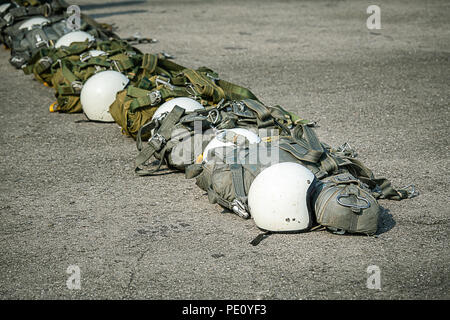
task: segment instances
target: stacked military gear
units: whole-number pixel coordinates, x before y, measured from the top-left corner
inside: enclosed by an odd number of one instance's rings
[[[142,57],[141,52],[124,41],[120,40],[108,40],[106,41],[89,41],[72,43],[69,47],[53,48],[50,50],[43,50],[38,54],[33,57],[33,62],[29,67],[24,69],[24,73],[33,73],[36,79],[49,85],[54,87],[57,100],[51,107],[51,111],[67,112],[71,113],[83,111],[79,98],[82,89],[85,82],[93,75],[101,71],[108,70],[113,70],[123,73],[133,82],[136,78],[138,66]]]
[[[3,1],[0,5],[0,42],[4,43],[6,47],[11,47],[11,43],[17,32],[20,26],[24,21],[33,17],[43,17],[48,18],[54,16],[58,16],[64,13],[68,6],[64,1],[56,0],[47,1],[39,0],[17,0],[13,1]]]
[[[188,97],[198,101],[201,105],[208,106],[214,106],[223,101],[231,99],[242,99],[249,98],[256,99],[253,93],[249,90],[240,86],[218,79],[218,74],[208,68],[203,67],[196,70],[190,69],[177,64],[160,54],[158,55],[145,54],[142,60],[141,70],[143,76],[135,86],[131,86],[119,94],[116,101],[110,108],[111,113],[116,121],[122,128],[125,133],[135,138],[140,127],[152,120],[154,113],[159,106],[170,99],[182,97]]]
[[[68,6],[64,1],[56,0],[44,2],[32,1],[41,5],[31,6],[20,6],[13,9],[12,5],[6,9],[2,19],[2,40],[7,47],[11,48],[11,55],[10,62],[17,68],[21,68],[28,63],[31,58],[42,48],[52,48],[61,37],[71,31],[67,26],[67,21],[68,15],[66,11]],[[79,30],[84,31],[90,34],[97,39],[106,40],[119,37],[112,32],[112,27],[103,24],[99,24],[87,16],[81,14]]]
[[[416,195],[414,190],[394,189],[388,180],[375,178],[373,173],[345,146],[334,149],[319,140],[309,122],[287,111],[280,106],[266,106],[248,89],[221,79],[217,73],[206,67],[192,69],[173,62],[168,55],[144,53],[132,46],[132,42],[154,42],[139,38],[121,39],[114,33],[111,25],[100,24],[86,15],[81,15],[81,28],[74,32],[68,29],[66,23],[68,5],[62,0],[18,0],[0,4],[0,41],[11,49],[11,63],[44,84],[55,89],[57,101],[50,107],[50,111],[74,113],[83,111],[89,120],[105,122],[115,121],[122,129],[123,133],[136,139],[137,151],[135,174],[142,176],[159,174],[163,164],[173,171],[184,171],[187,178],[195,178],[198,186],[207,192],[210,201],[218,204],[244,218],[253,218],[256,226],[268,232],[300,232],[321,226],[338,234],[349,233],[361,233],[371,235],[376,232],[380,210],[377,199],[401,200]]]
[[[222,99],[217,105],[212,102],[203,109],[185,113],[183,108],[175,108],[169,113],[162,117],[156,118],[141,127],[137,135],[137,146],[140,152],[136,159],[136,172],[140,175],[150,175],[155,173],[155,169],[147,170],[141,167],[154,156],[161,161],[160,165],[164,162],[173,167],[183,170],[194,162],[203,152],[210,140],[214,138],[213,132],[218,130],[238,128],[247,128],[272,130],[278,133],[284,132],[289,135],[289,126],[296,122],[300,122],[299,118],[279,106],[267,107],[257,100],[249,99],[226,101]],[[196,154],[199,148],[194,148],[194,139],[188,139],[196,134],[202,136],[202,150]],[[173,154],[183,154],[181,163],[174,163]],[[142,140],[150,139],[145,147],[142,146]],[[180,150],[188,150],[188,154]]]
[[[315,184],[314,190],[310,195],[311,206],[315,212],[315,222],[337,232],[373,234],[377,231],[379,208],[376,198],[394,199],[399,200],[411,196],[410,191],[403,189],[395,190],[387,179],[375,179],[373,173],[359,161],[352,156],[351,151],[344,152],[333,149],[319,141],[312,128],[307,125],[297,125],[290,136],[276,136],[270,137],[253,148],[247,146],[241,149],[227,148],[215,152],[208,162],[202,164],[200,168],[189,168],[186,172],[189,177],[196,176],[198,186],[208,192],[208,197],[212,203],[217,203],[243,217],[249,217],[253,213],[247,201],[253,181],[261,171],[277,163],[287,162],[300,164],[309,170],[320,181]],[[268,197],[260,196],[261,201]]]
[[[91,67],[98,70],[97,66],[104,69],[113,68],[120,72],[124,72],[134,66],[134,56],[141,54],[140,50],[132,46],[126,41],[116,39],[101,41],[87,40],[85,41],[72,43],[68,46],[55,47],[42,49],[35,54],[30,61],[27,66],[22,69],[27,74],[33,74],[37,80],[49,86],[53,85],[52,80],[56,73],[61,71],[63,64],[66,70],[80,74],[80,78],[85,80],[92,75],[91,69],[87,71],[85,75],[81,75],[82,72],[75,70],[85,70]]]

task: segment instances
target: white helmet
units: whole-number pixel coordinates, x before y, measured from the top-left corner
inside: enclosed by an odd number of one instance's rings
[[[227,129],[219,131],[213,139],[208,143],[203,152],[203,162],[207,163],[208,159],[208,153],[212,150],[216,148],[224,147],[233,146],[237,145],[237,142],[245,142],[238,139],[245,139],[238,136],[243,136],[251,144],[258,143],[262,140],[257,134],[247,129],[241,128],[234,128],[232,129]]]
[[[204,107],[198,102],[190,98],[184,97],[179,97],[170,100],[162,104],[155,112],[152,118],[152,120],[161,117],[162,114],[169,112],[177,105],[182,108],[183,108],[188,112],[193,111],[199,109],[204,109]]]
[[[90,77],[85,83],[81,91],[80,98],[82,108],[88,119],[95,121],[108,122],[115,122],[109,111],[109,107],[116,100],[116,93],[124,89],[129,82],[129,79],[124,75],[116,71],[109,70],[100,72]]]
[[[94,36],[86,32],[82,31],[73,31],[64,35],[60,38],[58,40],[55,45],[56,48],[60,48],[62,46],[70,46],[72,43],[77,42],[83,42],[87,40],[91,41],[95,40]]]
[[[50,23],[50,20],[47,19],[43,17],[33,17],[35,18],[31,18],[22,23],[19,27],[19,29],[26,29],[30,30],[36,25],[42,26]]]
[[[297,231],[305,230],[311,227],[312,222],[310,204],[310,196],[315,176],[311,171],[298,163],[288,162],[284,162],[275,164],[265,169],[257,175],[250,187],[248,195],[248,204],[250,213],[256,225],[260,228],[265,230],[278,232]]]

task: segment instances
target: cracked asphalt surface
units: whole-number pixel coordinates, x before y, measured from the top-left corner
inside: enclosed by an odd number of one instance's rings
[[[121,134],[116,124],[78,122],[84,115],[52,114],[47,111],[53,100],[53,91],[8,65],[9,51],[0,50],[0,164],[0,299],[376,299],[449,299],[449,199],[450,3],[446,1],[380,1],[382,30],[368,30],[366,26],[368,2],[363,1],[69,1],[81,5],[84,12],[103,22],[114,22],[123,38],[136,33],[158,39],[159,43],[137,45],[144,52],[165,52],[175,55],[177,63],[192,67],[209,66],[224,79],[248,87],[267,105],[277,104],[319,124],[317,132],[321,140],[333,146],[348,142],[358,151],[359,158],[380,177],[388,177],[396,187],[414,184],[420,193],[419,197],[402,201],[379,201],[385,210],[380,219],[378,237],[340,236],[325,232],[272,235],[253,248],[249,243],[259,232],[252,220],[244,220],[209,203],[206,194],[181,173],[155,177],[134,176],[133,165],[137,151],[133,140]],[[80,266],[81,290],[68,290],[66,269],[72,265]],[[367,289],[367,267],[377,265],[381,272],[381,290]]]

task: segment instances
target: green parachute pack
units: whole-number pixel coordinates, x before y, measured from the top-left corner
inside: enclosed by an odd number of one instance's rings
[[[122,128],[124,133],[135,138],[140,128],[149,122],[157,108],[165,102],[177,97],[188,97],[194,99],[204,106],[214,106],[221,102],[233,99],[256,99],[255,95],[249,90],[240,86],[218,79],[218,74],[206,67],[202,67],[195,70],[184,67],[168,59],[163,55],[145,54],[142,63],[143,76],[136,85],[131,85],[117,94],[116,100],[110,107],[110,112],[114,119]],[[148,132],[140,138],[148,139]]]
[[[72,43],[69,47],[54,48],[46,50],[41,50],[38,54],[34,56],[31,63],[24,70],[25,74],[33,74],[36,79],[46,85],[54,88],[57,100],[50,107],[50,111],[54,111],[71,113],[82,112],[80,100],[80,92],[85,82],[93,75],[98,72],[105,70],[114,70],[126,74],[128,78],[132,81],[137,78],[138,72],[142,57],[142,53],[136,48],[132,46],[126,41],[113,39],[105,41],[79,42]]]
[[[399,200],[408,198],[412,196],[411,190],[405,189],[394,189],[389,181],[383,178],[376,179],[373,172],[356,159],[353,152],[348,150],[334,149],[319,141],[314,131],[309,125],[300,124],[295,127],[293,135],[284,135],[270,137],[253,148],[244,146],[217,148],[206,163],[192,165],[185,170],[186,178],[196,178],[196,184],[208,193],[210,203],[216,203],[244,218],[249,218],[250,212],[247,201],[250,187],[253,181],[261,171],[276,163],[289,162],[298,163],[311,170],[319,181],[312,196],[312,202],[315,206],[315,224],[323,226],[341,234],[345,232],[372,235],[376,233],[378,224],[378,218],[381,210],[376,199],[384,199]]]
[[[64,1],[55,0],[43,3],[33,6],[20,6],[16,8],[11,4],[5,11],[2,18],[5,26],[1,31],[3,43],[11,49],[10,63],[17,68],[21,68],[25,66],[36,53],[43,48],[52,48],[60,37],[72,30],[67,27],[67,19],[70,15],[66,12],[68,6]],[[112,30],[112,26],[105,24],[100,24],[88,16],[80,14],[80,25],[77,31],[83,31],[93,36],[97,39],[106,40],[114,38],[119,38]],[[40,22],[32,25],[32,20]],[[30,21],[29,25],[25,26]]]
[[[203,150],[206,145],[215,135],[218,130],[237,128],[256,129],[265,129],[278,134],[289,134],[289,127],[295,124],[308,122],[278,106],[269,107],[256,100],[249,99],[227,101],[223,100],[216,105],[208,105],[203,109],[187,112],[183,108],[176,106],[169,112],[162,117],[154,119],[141,127],[138,131],[137,138],[137,146],[139,153],[136,159],[135,173],[142,176],[156,174],[163,164],[167,164],[168,167],[183,171],[202,157]],[[157,167],[148,161],[155,157],[158,161]],[[194,143],[200,144],[202,148],[198,153]],[[194,135],[202,137],[202,141],[195,141]],[[143,140],[148,140],[147,144],[143,146]]]

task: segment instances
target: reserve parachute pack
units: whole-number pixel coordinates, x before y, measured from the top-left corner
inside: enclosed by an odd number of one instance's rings
[[[360,233],[370,235],[376,234],[379,216],[381,209],[368,186],[364,184],[349,173],[342,173],[323,179],[323,183],[317,188],[313,199],[317,223],[328,228],[332,231],[339,234],[350,233]]]

